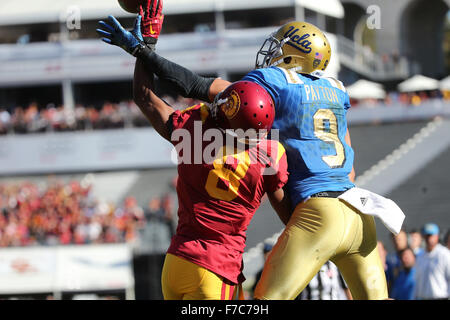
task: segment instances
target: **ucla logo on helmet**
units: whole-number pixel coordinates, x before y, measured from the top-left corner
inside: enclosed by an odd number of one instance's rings
[[[290,41],[286,43],[301,51],[305,53],[310,53],[312,49],[310,46],[311,46],[311,41],[307,40],[310,36],[310,34],[306,33],[301,36],[297,34],[296,34],[299,30],[300,29],[293,27],[295,26],[289,26],[289,30],[285,33],[284,37],[290,37]]]
[[[222,110],[228,119],[233,119],[239,111],[241,104],[240,98],[238,94],[235,90],[232,90],[230,95],[226,103],[225,103],[221,106]]]

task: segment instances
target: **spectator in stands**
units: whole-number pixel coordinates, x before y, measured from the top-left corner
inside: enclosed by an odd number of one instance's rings
[[[86,108],[87,114],[88,124],[88,129],[98,129],[99,127],[98,123],[99,121],[99,112],[92,106],[90,106]]]
[[[59,229],[59,243],[65,245],[72,243],[72,233],[70,225],[67,221],[64,221],[60,224]]]
[[[416,286],[415,295],[416,299],[424,300],[425,299],[448,299],[450,295],[450,253],[448,249],[439,243],[439,227],[433,223],[428,223],[423,226],[422,231],[426,244],[425,249],[425,253],[417,258],[416,269]]]
[[[401,262],[399,254],[402,250],[406,249],[408,245],[407,239],[407,235],[405,231],[401,230],[398,235],[391,234],[395,252],[389,253],[387,254],[386,259],[387,269],[386,278],[389,291],[392,286],[392,282],[394,278],[398,275],[399,270],[401,267]]]
[[[135,220],[136,221],[144,221],[144,212],[142,208],[138,205],[136,198],[132,196],[128,196],[127,198],[126,196],[124,203],[124,207],[125,215],[130,218]]]
[[[401,93],[399,96],[398,101],[401,104],[405,105],[409,105],[410,103],[410,98],[408,94],[406,93]]]
[[[170,193],[168,192],[162,196],[161,201],[161,207],[164,213],[164,220],[167,224],[170,230],[172,236],[174,235],[175,227],[173,209],[174,211],[173,199]]]
[[[75,121],[75,129],[78,130],[83,130],[87,129],[87,110],[82,105],[78,104],[77,104],[74,109]]]
[[[154,197],[149,201],[147,209],[146,216],[150,218],[153,217],[155,217],[160,218],[164,216],[164,212],[161,206],[161,199],[158,197]]]
[[[262,250],[264,262],[266,261],[269,254],[273,247],[273,243],[270,241],[266,241],[263,243],[263,247]],[[251,289],[252,295],[253,295],[255,289],[258,282],[261,277],[263,269],[261,268],[259,272],[255,275],[255,281]]]
[[[450,229],[449,229],[446,234],[444,238],[444,244],[450,251]]]
[[[74,240],[75,244],[85,244],[89,243],[88,239],[89,225],[89,218],[85,216],[80,215],[78,219],[78,222],[75,227],[74,234]]]
[[[391,106],[392,104],[392,96],[389,94],[387,94],[382,102],[383,102],[385,106]]]
[[[420,105],[422,101],[421,97],[416,93],[414,92],[415,93],[410,93],[410,97],[409,98],[411,105],[416,106]]]
[[[394,65],[394,70],[397,71],[399,70],[400,64],[400,54],[397,49],[395,51],[391,53],[391,58]]]
[[[422,91],[418,93],[418,95],[420,99],[420,103],[422,103],[428,100],[429,100],[429,94],[428,96],[427,92]]]
[[[409,246],[413,251],[416,257],[420,255],[424,252],[424,249],[422,247],[422,236],[418,229],[414,229],[410,231],[408,235],[408,242]]]
[[[11,117],[10,113],[5,109],[1,107],[0,108],[0,135],[7,134],[9,130],[10,125]]]
[[[351,294],[344,280],[337,267],[331,261],[327,261],[309,283],[296,299],[297,300],[352,300]]]
[[[23,107],[19,106],[15,108],[11,118],[12,125],[15,133],[22,134],[23,134],[27,132],[27,125],[25,121],[24,112]]]
[[[413,251],[409,246],[399,252],[401,262],[401,266],[398,273],[392,281],[392,285],[390,297],[397,300],[414,300],[415,284],[415,275],[416,271],[415,266],[415,255]]]

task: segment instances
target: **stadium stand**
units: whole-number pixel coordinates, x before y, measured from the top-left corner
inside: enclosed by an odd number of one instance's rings
[[[406,141],[427,124],[423,121],[418,121],[416,122],[394,123],[388,123],[380,125],[362,125],[348,126],[352,141],[352,146],[355,152],[355,161],[354,165],[357,176],[362,174],[379,161],[383,159],[399,146]]]
[[[444,233],[450,226],[450,217],[448,211],[450,207],[450,199],[448,196],[450,189],[449,176],[447,168],[450,161],[450,147],[441,153],[420,170],[410,177],[400,185],[390,192],[387,196],[395,200],[408,216],[405,222],[405,229],[410,229],[417,228],[431,221],[438,221]],[[385,235],[381,238],[388,244],[387,236]]]

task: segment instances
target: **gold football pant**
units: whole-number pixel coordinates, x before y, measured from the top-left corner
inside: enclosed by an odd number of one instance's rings
[[[377,243],[375,222],[372,216],[364,215],[346,203],[336,198],[311,198],[296,207],[284,231],[273,248],[266,261],[261,278],[255,289],[255,299],[295,299],[298,295],[307,285],[325,262],[329,260],[336,264],[344,278],[351,292],[353,299],[384,299],[388,298],[386,281],[383,267],[376,247]]]
[[[234,294],[235,290],[238,286],[232,283],[212,272],[196,264],[172,254],[168,253],[165,258],[161,279],[163,295],[165,300],[231,300],[235,298]]]

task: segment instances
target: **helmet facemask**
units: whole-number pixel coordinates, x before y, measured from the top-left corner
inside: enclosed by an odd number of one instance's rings
[[[274,37],[275,33],[272,33],[270,37],[265,40],[257,54],[256,59],[255,66],[257,69],[271,66],[273,59],[275,59],[282,56],[283,54],[282,48],[286,42],[290,40],[289,36],[281,41]]]

